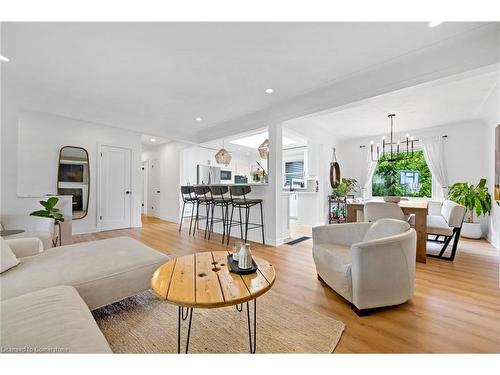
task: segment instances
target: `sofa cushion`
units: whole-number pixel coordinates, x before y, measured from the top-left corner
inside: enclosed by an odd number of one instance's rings
[[[0,256],[0,273],[2,273],[19,264],[19,261],[14,254],[8,243],[4,239],[0,237],[0,245],[1,249]]]
[[[373,223],[366,233],[364,237],[363,242],[375,240],[403,233],[408,230],[410,226],[408,222],[394,219],[380,219]]]
[[[150,279],[155,270],[169,259],[167,256],[129,237],[117,237],[98,241],[86,242],[48,249],[38,255],[22,258],[20,264],[14,269],[1,275],[0,299],[7,299],[33,291],[60,285],[70,285],[76,288],[90,309],[95,309],[133,295],[150,288]]]
[[[453,234],[453,230],[448,225],[444,217],[440,215],[427,215],[427,230],[428,234],[434,234],[439,235],[450,236]]]
[[[5,353],[24,352],[29,353],[111,353],[111,350],[88,308],[75,289],[69,286],[59,286],[26,294],[0,302],[1,312],[1,350]]]
[[[13,235],[7,236],[6,235],[5,239],[29,238],[38,238],[42,241],[44,249],[49,249],[53,247],[53,243],[52,242],[53,238],[52,233],[48,232],[38,231],[26,231],[24,232]]]
[[[351,251],[349,246],[330,244],[315,244],[313,247],[313,256],[319,276],[333,289],[343,297],[352,302],[352,289],[351,266]]]

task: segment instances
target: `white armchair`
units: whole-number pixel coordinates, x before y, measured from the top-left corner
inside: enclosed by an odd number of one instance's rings
[[[436,255],[427,253],[427,256],[453,261],[455,257],[462,226],[466,211],[465,207],[450,200],[446,200],[443,202],[432,202],[429,206],[429,213],[427,217],[427,230],[428,236],[432,236],[427,241],[437,242],[443,244],[439,254]],[[449,257],[443,256],[452,239],[454,239],[450,255]]]
[[[0,216],[0,225],[6,230],[24,230],[23,233],[3,237],[6,239],[35,237],[41,240],[45,249],[53,247],[54,227],[54,219],[50,218],[34,216],[5,214]]]
[[[313,256],[317,271],[318,278],[351,303],[353,310],[359,315],[365,315],[371,309],[386,306],[396,305],[406,302],[412,297],[414,288],[416,253],[416,233],[407,222],[391,219],[381,219],[374,223],[353,223],[326,225],[313,228]]]

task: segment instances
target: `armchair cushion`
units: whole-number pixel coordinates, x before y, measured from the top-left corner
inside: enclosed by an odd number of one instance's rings
[[[2,238],[0,238],[1,255],[0,260],[0,273],[2,273],[13,267],[14,267],[20,263],[18,259],[17,259],[7,241]]]
[[[427,230],[428,234],[433,234],[438,235],[449,236],[453,235],[453,230],[448,224],[443,216],[439,215],[427,215]]]
[[[460,228],[464,219],[465,213],[465,207],[457,203],[450,200],[445,200],[442,205],[441,214],[444,218],[448,224],[448,226],[456,228]]]
[[[370,226],[363,239],[364,242],[371,241],[391,236],[402,233],[410,229],[409,223],[405,221],[393,219],[379,219],[374,223]]]
[[[42,242],[39,238],[33,237],[27,237],[25,238],[9,238],[5,241],[8,243],[14,254],[17,258],[21,258],[39,254],[44,250],[44,246]]]

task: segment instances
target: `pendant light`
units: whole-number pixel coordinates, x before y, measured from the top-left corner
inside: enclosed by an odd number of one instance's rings
[[[265,141],[258,147],[258,151],[261,158],[262,159],[267,159],[269,154],[269,139],[265,139]]]
[[[228,166],[230,163],[232,159],[232,157],[230,153],[224,148],[224,141],[223,139],[223,144],[221,149],[215,154],[215,159],[218,164],[222,164],[226,166]]]

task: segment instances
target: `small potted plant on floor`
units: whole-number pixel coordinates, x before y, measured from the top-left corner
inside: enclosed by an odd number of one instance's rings
[[[477,239],[481,238],[482,234],[481,226],[479,222],[474,222],[474,214],[477,217],[484,215],[490,214],[491,208],[491,196],[486,185],[486,179],[481,179],[477,185],[473,185],[466,182],[460,182],[452,185],[449,190],[449,199],[463,205],[466,209],[465,221],[464,221],[461,233],[462,236],[469,238]]]

